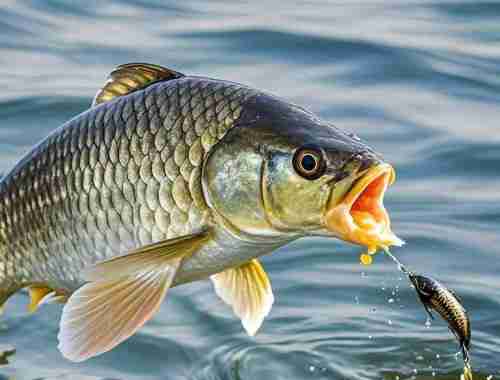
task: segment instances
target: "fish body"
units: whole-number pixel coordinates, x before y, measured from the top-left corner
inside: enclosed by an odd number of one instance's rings
[[[469,315],[455,292],[447,288],[437,281],[429,277],[409,272],[409,277],[415,288],[419,298],[431,318],[433,318],[431,310],[435,310],[448,324],[449,328],[459,342],[463,357],[464,363],[464,369],[463,380],[472,380],[472,371],[470,361],[471,327]]]
[[[377,154],[355,136],[348,134],[321,120],[308,111],[266,93],[237,83],[201,77],[188,76],[160,66],[148,64],[126,64],[118,67],[95,97],[92,107],[63,125],[30,151],[0,182],[0,305],[19,288],[28,287],[32,296],[31,311],[46,302],[65,302],[59,336],[59,347],[64,356],[77,362],[109,350],[131,335],[155,314],[170,287],[210,277],[218,295],[234,309],[249,334],[253,335],[269,312],[274,299],[269,280],[257,258],[295,239],[316,235],[338,238],[373,248],[402,243],[391,231],[389,217],[381,202],[386,189],[394,179],[394,170]],[[368,224],[357,223],[356,212],[371,220]]]

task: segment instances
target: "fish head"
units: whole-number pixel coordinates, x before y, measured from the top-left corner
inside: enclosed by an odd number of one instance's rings
[[[431,297],[434,293],[439,285],[436,281],[431,278],[411,272],[408,276],[416,291],[421,298],[421,299],[425,300]]]
[[[265,236],[287,235],[294,236],[320,235],[338,238],[368,247],[397,245],[402,243],[391,231],[389,217],[383,205],[383,194],[394,179],[394,169],[356,136],[344,132],[301,108],[268,95],[259,95],[245,105],[240,118],[232,129],[213,147],[206,162],[204,174],[204,190],[210,206],[236,229],[252,235]]]

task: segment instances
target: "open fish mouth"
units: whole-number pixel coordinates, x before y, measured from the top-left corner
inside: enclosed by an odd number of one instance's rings
[[[331,199],[325,214],[325,220],[326,228],[344,240],[367,247],[369,253],[373,253],[379,248],[386,248],[392,245],[400,246],[405,243],[391,231],[389,215],[383,204],[384,196],[387,189],[395,180],[395,172],[392,166],[384,163],[369,168],[356,180],[350,189],[340,202]]]

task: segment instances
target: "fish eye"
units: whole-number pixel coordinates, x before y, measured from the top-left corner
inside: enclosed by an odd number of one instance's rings
[[[313,180],[318,178],[323,175],[325,167],[324,161],[321,153],[319,150],[312,148],[299,148],[296,152],[294,156],[293,162],[295,170],[299,175],[306,179]]]

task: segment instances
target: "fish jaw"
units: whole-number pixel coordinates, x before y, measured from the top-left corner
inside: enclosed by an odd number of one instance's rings
[[[365,171],[357,180],[340,202],[335,199],[331,198],[324,216],[324,223],[327,229],[341,239],[353,243],[367,247],[369,253],[373,253],[379,248],[385,248],[391,246],[401,246],[405,243],[393,233],[391,229],[389,216],[383,204],[384,195],[387,187],[395,181],[395,172],[391,165],[383,163],[373,166]]]

